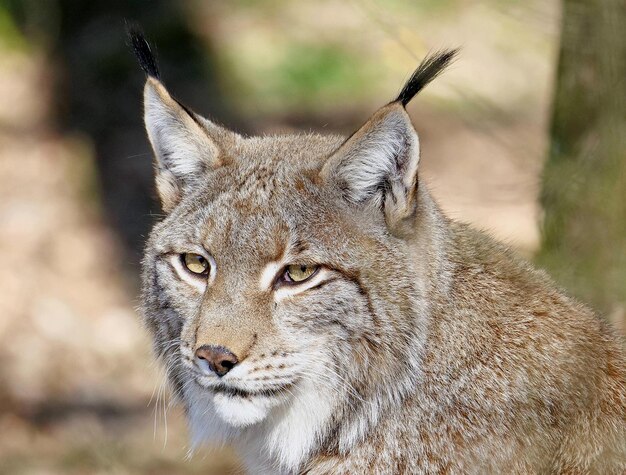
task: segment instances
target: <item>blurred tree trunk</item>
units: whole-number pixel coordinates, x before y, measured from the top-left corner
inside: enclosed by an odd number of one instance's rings
[[[544,170],[542,200],[545,211],[542,248],[537,261],[552,273],[558,281],[577,296],[591,303],[604,312],[615,310],[626,303],[626,33],[626,2],[622,0],[564,0],[561,45],[553,108],[550,151]]]
[[[51,72],[50,77],[54,82],[55,117],[58,129],[85,137],[94,148],[97,170],[98,189],[94,191],[104,206],[105,215],[129,251],[126,260],[135,275],[145,238],[154,220],[153,213],[160,213],[158,202],[153,197],[152,159],[142,120],[142,91],[145,78],[127,43],[124,21],[139,22],[156,49],[164,80],[175,96],[200,113],[217,116],[228,125],[234,125],[232,109],[221,87],[216,54],[207,38],[201,38],[193,28],[194,3],[188,1],[154,0],[49,0],[44,2],[33,0],[9,0],[10,11],[30,39],[50,57]]]

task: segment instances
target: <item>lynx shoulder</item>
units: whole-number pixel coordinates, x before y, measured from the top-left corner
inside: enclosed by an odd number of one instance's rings
[[[239,451],[250,473],[342,474],[347,473],[576,473],[617,474],[626,472],[626,367],[621,342],[601,319],[557,289],[550,278],[489,237],[444,216],[419,174],[420,143],[404,106],[454,58],[454,51],[435,53],[421,63],[396,100],[381,108],[348,138],[310,134],[246,138],[196,114],[176,101],[164,86],[149,46],[139,33],[131,32],[131,41],[147,76],[144,95],[146,129],[154,152],[156,187],[166,216],[150,233],[143,262],[143,316],[176,394],[186,408],[193,442],[229,443]]]

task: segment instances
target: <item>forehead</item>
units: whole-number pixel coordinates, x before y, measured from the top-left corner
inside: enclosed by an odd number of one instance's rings
[[[316,182],[321,166],[330,154],[335,151],[342,141],[341,136],[301,135],[266,137],[255,137],[242,140],[229,150],[224,151],[225,158],[223,167],[208,172],[204,189],[199,191],[206,199],[206,205],[234,207],[243,215],[248,214],[257,215],[262,210],[276,209],[298,200],[293,199],[300,195],[312,194],[316,189]]]
[[[331,208],[327,195],[317,181],[318,172],[325,159],[342,143],[343,137],[311,135],[275,137],[257,137],[243,140],[231,150],[225,150],[225,165],[215,170],[208,171],[203,182],[184,199],[177,214],[179,219],[187,224],[188,232],[192,235],[185,237],[195,241],[228,248],[233,252],[248,255],[253,252],[275,256],[281,254],[287,245],[298,245],[298,239],[312,223],[317,227],[327,225],[330,214],[323,211]]]
[[[332,135],[326,136],[316,134],[299,134],[295,135],[251,137],[242,139],[230,149],[223,151],[233,166],[232,172],[254,177],[262,182],[269,176],[267,175],[287,178],[292,177],[304,171],[318,168],[344,141],[344,137]]]

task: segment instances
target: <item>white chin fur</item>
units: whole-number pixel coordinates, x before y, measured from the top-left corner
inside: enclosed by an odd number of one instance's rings
[[[315,380],[311,379],[294,388],[294,399],[290,401],[280,398],[252,397],[248,399],[222,394],[215,394],[194,384],[185,388],[185,397],[188,408],[188,416],[192,439],[192,446],[196,448],[207,443],[232,443],[241,448],[243,457],[250,460],[250,473],[287,473],[295,472],[313,449],[325,425],[336,407],[337,390],[327,391]],[[272,469],[262,472],[258,466],[264,459]]]
[[[213,400],[216,413],[223,421],[235,427],[246,427],[260,422],[268,416],[270,409],[277,404],[273,400],[263,397],[253,397],[247,399],[240,397],[222,394],[216,394]]]

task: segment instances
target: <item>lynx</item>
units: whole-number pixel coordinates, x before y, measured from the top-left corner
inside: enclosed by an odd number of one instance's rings
[[[238,450],[249,474],[443,474],[623,474],[626,470],[626,365],[621,342],[603,320],[558,289],[549,277],[488,236],[444,216],[419,174],[420,142],[404,106],[454,59],[455,51],[433,53],[420,64],[395,100],[380,109],[349,137],[312,134],[245,137],[202,117],[176,101],[164,87],[148,43],[139,32],[131,32],[132,45],[147,76],[144,92],[146,130],[154,152],[156,187],[166,217],[154,226],[147,243],[143,263],[143,315],[175,393],[186,409],[193,443],[226,443]]]

